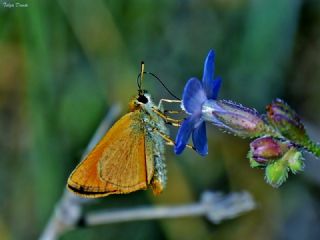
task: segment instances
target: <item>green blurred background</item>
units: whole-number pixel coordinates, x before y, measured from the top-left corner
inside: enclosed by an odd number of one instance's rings
[[[216,50],[216,73],[224,78],[220,97],[233,100],[263,112],[264,106],[277,96],[285,99],[308,123],[308,131],[315,139],[320,138],[318,127],[320,122],[320,0],[278,0],[152,1],[134,0],[128,1],[84,1],[31,1],[19,1],[29,6],[9,8],[0,2],[0,171],[0,239],[34,239],[38,238],[63,191],[68,176],[77,163],[90,138],[104,115],[113,104],[120,102],[125,112],[128,101],[137,92],[136,79],[141,59],[145,61],[147,70],[155,73],[180,97],[186,80],[192,76],[202,77],[203,62],[208,51],[212,48]],[[64,235],[62,239],[271,239],[320,239],[320,182],[319,178],[320,160],[307,159],[305,173],[290,177],[286,184],[279,189],[273,189],[264,182],[262,171],[250,168],[246,155],[249,141],[224,134],[209,125],[208,129],[209,155],[204,158],[186,150],[181,156],[174,156],[172,148],[167,147],[168,187],[160,197],[153,197],[150,191],[142,191],[127,195],[111,196],[96,202],[87,209],[132,207],[144,204],[148,205],[189,203],[198,200],[204,189],[220,190],[225,192],[247,190],[251,192],[258,203],[258,209],[236,219],[214,226],[203,218],[193,218],[125,223],[75,230]],[[161,98],[170,97],[153,78],[147,78],[144,83],[156,102]]]

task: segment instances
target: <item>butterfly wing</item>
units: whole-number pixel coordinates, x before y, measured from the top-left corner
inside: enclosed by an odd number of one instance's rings
[[[145,142],[145,132],[140,120],[140,113],[138,110],[127,114],[117,121],[92,151],[88,155],[76,168],[69,177],[67,187],[75,193],[85,197],[93,197],[91,198],[106,196],[112,194],[116,194],[129,193],[138,190],[147,188],[153,173],[153,168],[147,167],[146,163]]]

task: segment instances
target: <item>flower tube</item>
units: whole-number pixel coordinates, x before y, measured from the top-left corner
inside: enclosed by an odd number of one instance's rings
[[[234,102],[225,100],[208,100],[203,103],[202,108],[201,115],[203,120],[209,122],[213,124],[221,129],[240,137],[251,138],[258,137],[264,135],[278,135],[263,119],[255,109],[248,108]]]

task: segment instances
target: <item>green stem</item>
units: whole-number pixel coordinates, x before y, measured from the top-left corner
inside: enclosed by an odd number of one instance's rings
[[[320,158],[320,144],[314,142],[310,140],[306,146],[305,146],[307,150],[316,156],[316,157]]]

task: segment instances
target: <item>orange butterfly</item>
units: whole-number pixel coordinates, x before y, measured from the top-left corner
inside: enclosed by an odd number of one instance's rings
[[[67,183],[67,188],[74,193],[83,197],[94,198],[106,196],[112,194],[124,194],[143,189],[146,189],[150,185],[155,195],[161,193],[166,183],[166,171],[164,159],[164,150],[165,144],[173,145],[173,141],[168,136],[168,130],[165,124],[168,119],[152,101],[150,95],[141,90],[141,80],[140,81],[138,94],[129,104],[130,112],[117,121],[94,148],[86,157],[75,169],[71,174]],[[140,80],[144,73],[142,64],[142,70],[140,75]],[[159,105],[161,107],[161,100]]]

